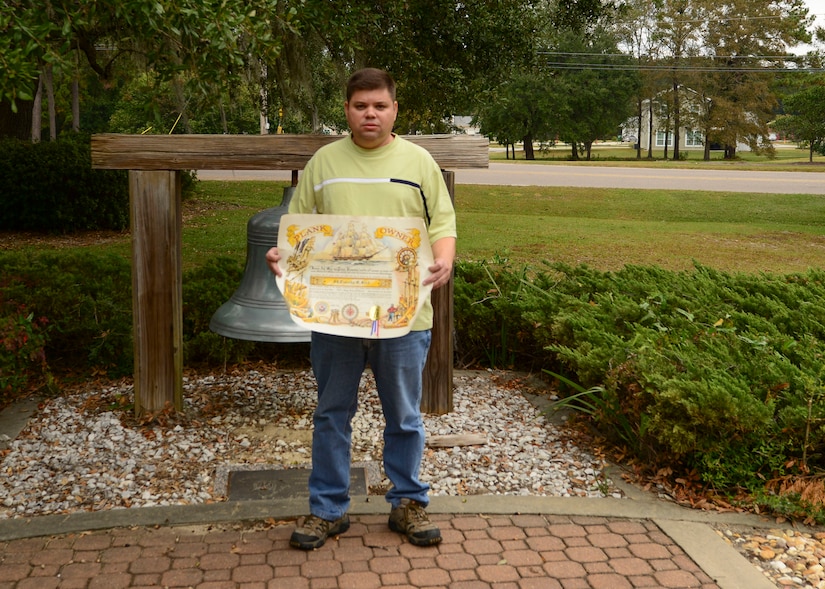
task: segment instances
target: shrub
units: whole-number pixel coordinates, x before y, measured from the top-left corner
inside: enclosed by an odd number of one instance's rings
[[[37,317],[22,304],[0,304],[0,409],[8,401],[28,391],[34,383],[48,377],[49,371],[44,347],[47,339],[48,321],[45,317]]]
[[[226,338],[209,330],[209,324],[215,311],[230,298],[239,284],[243,275],[243,265],[233,259],[226,257],[219,257],[208,261],[202,266],[187,273],[183,280],[183,297],[184,349],[187,363],[201,363],[222,365],[228,363],[243,362],[256,348],[255,342]]]
[[[504,325],[518,351],[513,357],[530,362],[517,367],[557,372],[581,387],[575,393],[601,432],[653,466],[670,467],[679,472],[698,471],[706,483],[720,489],[758,489],[773,477],[825,467],[825,413],[822,371],[825,330],[825,273],[818,271],[788,276],[725,274],[698,265],[692,272],[671,272],[655,267],[628,267],[613,273],[553,263],[535,271],[480,263],[458,264],[455,313],[460,354],[479,357],[501,346],[496,331]]]
[[[97,368],[106,370],[114,376],[130,374],[133,368],[132,347],[131,276],[129,261],[120,256],[79,251],[55,251],[12,253],[0,255],[0,264],[4,269],[0,291],[0,296],[11,304],[26,305],[36,316],[49,318],[50,328],[44,348],[52,368],[71,369]]]
[[[538,269],[514,266],[501,259],[490,262],[457,263],[455,286],[455,329],[458,355],[464,362],[554,373],[561,387],[573,391],[568,404],[580,407],[606,437],[654,469],[669,467],[677,474],[697,473],[708,486],[731,493],[746,488],[767,505],[788,505],[769,496],[773,488],[795,489],[793,477],[825,469],[825,326],[825,271],[786,276],[725,274],[699,265],[688,273],[629,266],[615,273],[547,263]],[[43,350],[51,368],[104,369],[113,375],[131,374],[133,360],[130,263],[122,257],[86,251],[44,251],[35,253],[0,253],[0,299],[3,303],[0,327],[7,353],[0,352],[1,386],[23,387],[40,368]],[[234,340],[211,333],[208,326],[214,312],[230,298],[242,279],[243,265],[229,258],[216,258],[185,274],[183,281],[185,362],[217,366],[254,359],[306,362],[308,346],[267,344]],[[45,330],[40,317],[49,319]]]
[[[130,261],[122,256],[75,250],[55,251],[0,253],[0,266],[4,268],[0,283],[0,301],[6,301],[5,309],[24,308],[34,316],[48,318],[49,329],[37,331],[50,367],[63,372],[68,370],[86,374],[103,371],[114,377],[133,374],[132,290]],[[234,293],[241,280],[244,266],[233,259],[220,257],[186,273],[183,278],[183,342],[186,363],[222,366],[227,363],[238,363],[253,359],[277,360],[306,364],[307,346],[298,344],[278,345],[225,338],[208,330],[212,314]],[[13,322],[14,334],[19,330],[20,312],[12,313],[7,320],[8,311],[0,317],[0,332],[5,346],[8,333],[3,330],[4,321]],[[16,364],[7,370],[21,379],[27,377]],[[38,320],[31,322],[31,330],[40,325]]]
[[[0,139],[0,230],[25,230],[64,233],[80,230],[100,229],[121,230],[129,226],[129,202],[127,172],[112,170],[91,170],[90,136],[85,134],[64,134],[55,142],[32,143],[11,139]]]

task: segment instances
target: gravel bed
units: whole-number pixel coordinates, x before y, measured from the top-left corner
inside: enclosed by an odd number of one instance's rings
[[[825,532],[807,532],[785,529],[761,530],[755,531],[751,529],[745,530],[719,527],[715,530],[726,542],[734,547],[741,553],[758,569],[779,587],[790,587],[804,589],[825,589]]]
[[[25,430],[12,442],[0,465],[0,519],[132,507],[205,503],[226,500],[227,474],[234,470],[269,468],[309,467],[312,413],[315,406],[315,382],[310,372],[282,372],[264,369],[217,375],[193,376],[184,380],[184,410],[182,416],[160,416],[162,424],[139,424],[132,415],[133,389],[130,382],[88,387],[44,402]],[[497,494],[595,497],[622,496],[603,473],[605,462],[577,445],[575,435],[552,423],[528,400],[517,384],[499,381],[492,372],[459,372],[454,379],[454,411],[444,416],[424,416],[428,438],[473,434],[483,442],[466,446],[426,448],[421,478],[431,484],[433,495]],[[353,422],[353,462],[367,465],[370,494],[383,494],[389,486],[381,467],[383,418],[371,373],[362,377],[359,410]]]

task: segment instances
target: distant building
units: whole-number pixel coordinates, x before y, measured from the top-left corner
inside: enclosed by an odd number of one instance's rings
[[[459,133],[463,133],[469,135],[479,135],[479,127],[472,125],[473,116],[465,116],[453,115],[452,120],[452,125],[457,129]]]
[[[629,118],[621,127],[621,141],[636,144],[640,140],[642,150],[648,149],[651,126],[650,122],[651,110],[649,106],[650,98],[642,102],[642,119],[641,132],[637,128],[639,121],[637,116]],[[668,149],[674,149],[674,135],[672,127],[667,131],[666,126],[672,122],[662,117],[660,110],[654,100],[652,129],[653,135],[653,149],[664,149],[666,141]],[[701,130],[692,128],[689,123],[680,127],[679,133],[680,151],[689,150],[704,150],[704,135]],[[699,108],[696,101],[701,99],[698,93],[688,88],[681,88],[682,100],[682,121],[689,121]],[[743,141],[738,141],[736,147],[737,151],[751,151],[750,145]]]

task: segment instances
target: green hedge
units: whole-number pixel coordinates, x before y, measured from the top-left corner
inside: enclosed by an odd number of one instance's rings
[[[825,468],[825,272],[817,270],[789,276],[730,274],[699,266],[686,273],[632,265],[614,273],[552,263],[541,268],[514,268],[504,264],[458,263],[455,284],[455,331],[458,364],[540,371],[562,376],[559,385],[574,383],[570,404],[582,408],[603,435],[652,468],[670,467],[676,475],[697,473],[708,486],[729,494],[744,489],[770,502],[765,483],[783,476],[820,472]],[[46,251],[39,253],[0,253],[0,328],[6,341],[34,341],[25,351],[27,366],[0,346],[0,369],[36,373],[70,367],[76,371],[108,370],[111,375],[130,374],[132,365],[130,261],[120,257],[81,252]],[[257,344],[223,338],[207,330],[211,315],[240,285],[242,263],[219,257],[184,275],[184,329],[185,363],[216,366],[253,359],[276,359],[292,354],[292,361],[307,363],[308,345]],[[0,374],[0,386],[24,388],[32,382]],[[809,506],[824,521],[822,509]]]
[[[458,265],[455,318],[466,356],[506,359],[514,366],[561,375],[587,392],[570,404],[585,410],[600,431],[632,455],[656,467],[669,467],[678,473],[697,473],[708,486],[721,490],[745,489],[758,494],[768,480],[787,475],[820,472],[825,466],[825,271],[786,276],[729,274],[698,266],[691,272],[670,272],[657,267],[627,267],[615,273],[551,263],[539,271],[472,263]]]
[[[9,347],[0,347],[0,366],[21,366],[17,359],[21,354],[10,344],[23,329],[44,338],[41,347],[45,355],[45,364],[56,372],[75,371],[85,375],[103,372],[113,377],[129,375],[133,372],[132,293],[130,260],[122,256],[75,250],[37,252],[0,252],[0,334]],[[243,265],[234,259],[219,257],[183,274],[183,320],[184,356],[186,364],[221,366],[253,359],[277,359],[282,362],[297,363],[305,362],[308,346],[297,344],[286,346],[229,339],[209,331],[209,323],[213,314],[235,292],[243,273]],[[42,372],[43,364],[29,362],[30,378],[16,379],[20,390],[38,382],[36,376]]]
[[[86,375],[94,369],[105,368],[114,376],[129,374],[133,371],[131,273],[130,261],[126,258],[114,255],[103,255],[74,250],[51,250],[42,252],[6,253],[0,255],[0,316],[16,315],[21,304],[36,317],[45,319],[49,327],[45,349],[46,361],[52,367],[61,370],[75,370]]]
[[[123,171],[91,169],[90,136],[85,134],[64,134],[55,142],[32,143],[11,139],[0,139],[0,229],[66,233],[74,231],[98,229],[123,230],[129,226],[128,172]]]

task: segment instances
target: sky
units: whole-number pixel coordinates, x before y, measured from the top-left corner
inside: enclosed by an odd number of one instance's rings
[[[806,0],[805,4],[808,6],[810,12],[814,13],[819,15],[818,21],[821,25],[825,19],[825,0]]]
[[[815,16],[816,20],[815,25],[825,27],[825,0],[805,0],[805,3],[809,9],[809,15]]]

